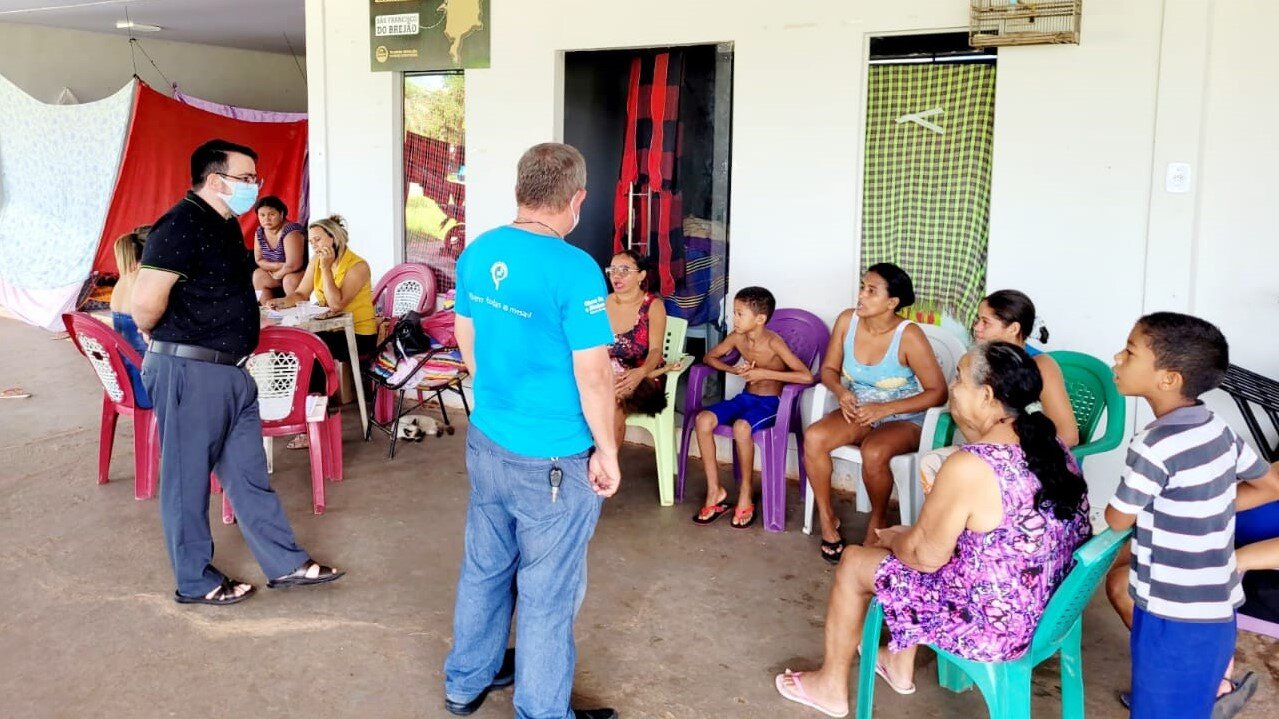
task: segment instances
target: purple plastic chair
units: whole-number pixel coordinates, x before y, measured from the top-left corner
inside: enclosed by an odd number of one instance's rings
[[[799,401],[803,392],[814,384],[791,383],[783,386],[777,419],[773,426],[754,432],[753,438],[761,453],[761,475],[762,513],[764,526],[768,531],[781,532],[785,529],[786,463],[789,434],[795,434],[798,448],[801,493],[806,485],[806,473],[803,463],[803,436]],[[781,336],[799,359],[811,368],[819,366],[829,339],[829,330],[821,319],[809,312],[797,309],[782,309],[775,311],[766,327]],[[697,414],[705,408],[702,403],[704,381],[717,371],[706,365],[698,363],[690,369],[683,410],[683,421],[676,497],[678,502],[683,500],[689,445],[694,431]],[[714,430],[716,435],[732,438],[732,427],[721,425]],[[733,353],[723,359],[730,365],[738,360],[737,354]],[[738,477],[737,454],[733,451],[734,478]]]

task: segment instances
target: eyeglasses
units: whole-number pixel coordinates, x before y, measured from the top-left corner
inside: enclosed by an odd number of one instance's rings
[[[238,176],[225,174],[226,173],[216,173],[221,177],[243,183],[255,185],[260,188],[263,184],[263,179],[253,174],[247,174]]]
[[[605,273],[610,276],[615,276],[624,277],[630,274],[640,271],[629,266],[609,266],[604,269]]]

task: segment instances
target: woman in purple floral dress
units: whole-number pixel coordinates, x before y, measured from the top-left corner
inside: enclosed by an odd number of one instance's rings
[[[1038,401],[1043,384],[1038,369],[1023,349],[1006,342],[977,344],[962,360],[950,391],[950,409],[965,436],[978,438],[945,461],[916,525],[879,531],[877,547],[849,547],[837,571],[825,625],[825,660],[819,671],[778,674],[775,684],[782,696],[837,718],[848,715],[850,670],[869,600],[876,596],[883,606],[891,640],[875,659],[877,673],[899,694],[913,693],[914,654],[918,644],[927,643],[975,661],[1004,661],[1023,656],[1052,593],[1071,568],[1073,552],[1091,536],[1085,483]]]

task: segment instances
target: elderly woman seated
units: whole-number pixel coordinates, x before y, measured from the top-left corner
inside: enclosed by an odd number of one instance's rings
[[[1038,367],[1024,350],[1007,342],[978,344],[963,357],[950,391],[950,409],[965,437],[975,438],[945,461],[916,525],[878,530],[876,546],[847,548],[836,573],[825,624],[825,656],[822,668],[811,672],[786,672],[776,677],[775,686],[782,696],[837,718],[848,714],[850,669],[870,599],[879,598],[891,637],[887,648],[861,661],[876,661],[876,673],[901,695],[913,693],[914,656],[918,644],[930,644],[974,661],[1006,661],[1025,654],[1050,596],[1072,566],[1072,553],[1091,536],[1085,484],[1051,420],[1038,407],[1043,382]]]

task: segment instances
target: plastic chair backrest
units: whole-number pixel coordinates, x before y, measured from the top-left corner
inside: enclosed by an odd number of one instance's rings
[[[1081,443],[1089,442],[1097,428],[1104,411],[1108,411],[1108,430],[1113,426],[1118,426],[1121,433],[1125,414],[1124,402],[1114,383],[1112,370],[1102,361],[1088,354],[1070,351],[1054,351],[1049,353],[1061,368],[1067,391],[1077,423]]]
[[[688,324],[687,320],[680,318],[667,316],[663,350],[663,357],[669,362],[679,359],[685,354],[685,346]]]
[[[334,361],[327,345],[314,334],[297,328],[283,327],[267,327],[262,330],[259,344],[244,365],[258,386],[259,410],[263,427],[303,425],[306,421],[306,399],[314,365],[317,360],[326,377],[325,394],[331,396],[337,392],[338,386]]]
[[[1224,391],[1234,400],[1264,459],[1268,462],[1279,461],[1279,442],[1272,443],[1257,417],[1253,405],[1260,408],[1269,419],[1273,430],[1269,436],[1274,436],[1279,430],[1279,382],[1238,366],[1229,365],[1220,387]]]
[[[1050,599],[1033,637],[1031,651],[1037,655],[1041,650],[1048,651],[1062,642],[1082,613],[1113,563],[1118,552],[1132,534],[1132,529],[1119,532],[1109,528],[1086,542],[1074,552],[1075,564]]]
[[[132,384],[124,363],[125,358],[137,369],[141,369],[142,359],[121,335],[89,314],[81,312],[71,312],[62,315],[66,329],[76,347],[90,363],[111,402],[129,408],[137,406]]]
[[[767,324],[768,329],[778,334],[801,362],[811,369],[820,364],[829,339],[829,329],[819,317],[802,309],[777,309]]]
[[[934,352],[943,371],[943,375],[948,382],[954,378],[958,363],[967,351],[962,341],[952,332],[940,326],[928,324],[918,324],[928,340]]]
[[[373,293],[374,303],[379,315],[383,317],[399,318],[409,311],[416,311],[422,314],[429,314],[434,311],[437,293],[436,276],[427,265],[418,263],[403,263],[393,268],[380,279]]]

